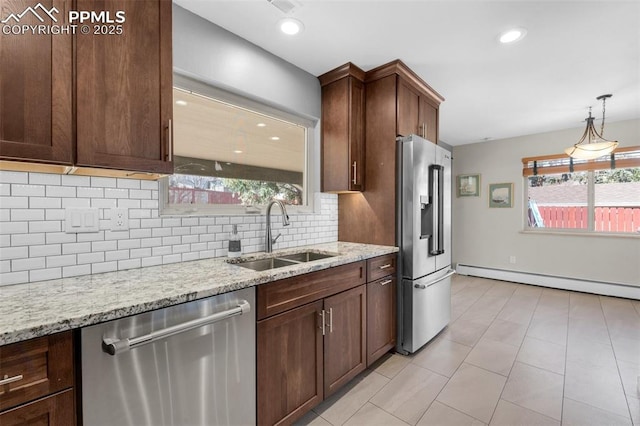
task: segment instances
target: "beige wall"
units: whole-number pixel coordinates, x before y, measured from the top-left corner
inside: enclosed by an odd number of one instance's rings
[[[526,157],[560,153],[581,136],[583,127],[565,130],[454,147],[453,175],[481,173],[481,190],[480,197],[453,198],[453,262],[476,266],[640,286],[640,236],[632,238],[601,236],[579,236],[523,233],[524,212],[522,167],[521,158]],[[606,138],[620,141],[620,146],[640,145],[640,119],[606,124],[605,133]],[[501,209],[488,208],[488,183],[512,182],[514,186],[514,207]],[[516,256],[516,264],[510,264],[509,256]]]

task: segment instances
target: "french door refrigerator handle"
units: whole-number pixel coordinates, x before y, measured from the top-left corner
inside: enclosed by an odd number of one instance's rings
[[[439,278],[426,284],[415,284],[414,287],[418,289],[424,289],[445,279],[450,277],[456,273],[456,271],[452,269],[450,269],[447,273],[447,274],[442,277]]]
[[[250,312],[251,308],[248,301],[243,300],[238,302],[237,306],[234,308],[172,326],[137,337],[120,339],[107,337],[103,338],[102,345],[103,351],[112,356],[119,354],[156,341],[168,337],[200,327],[206,325],[218,322],[232,317]]]

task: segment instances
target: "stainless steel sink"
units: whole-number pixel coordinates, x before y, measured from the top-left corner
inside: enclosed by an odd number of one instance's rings
[[[336,255],[313,252],[303,252],[292,254],[279,256],[271,258],[233,262],[229,263],[256,271],[261,271],[284,267],[323,259],[333,257]]]
[[[280,256],[277,258],[282,259],[291,260],[297,262],[308,262],[327,258],[334,257],[334,255],[312,252],[302,252],[304,253],[299,253],[287,255]]]

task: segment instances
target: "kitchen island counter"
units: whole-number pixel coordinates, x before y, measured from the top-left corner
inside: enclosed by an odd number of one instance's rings
[[[336,255],[325,259],[257,272],[240,266],[228,263],[226,258],[208,259],[69,278],[0,287],[0,346],[67,330],[73,329],[236,290],[396,252],[397,247],[340,242],[334,242],[274,251],[272,254],[258,253],[245,256],[248,260],[311,251]]]

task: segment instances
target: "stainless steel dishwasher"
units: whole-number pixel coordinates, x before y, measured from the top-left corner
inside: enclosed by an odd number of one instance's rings
[[[91,326],[81,329],[82,371],[82,416],[84,426],[184,426],[251,425],[256,423],[255,328],[254,287]]]

